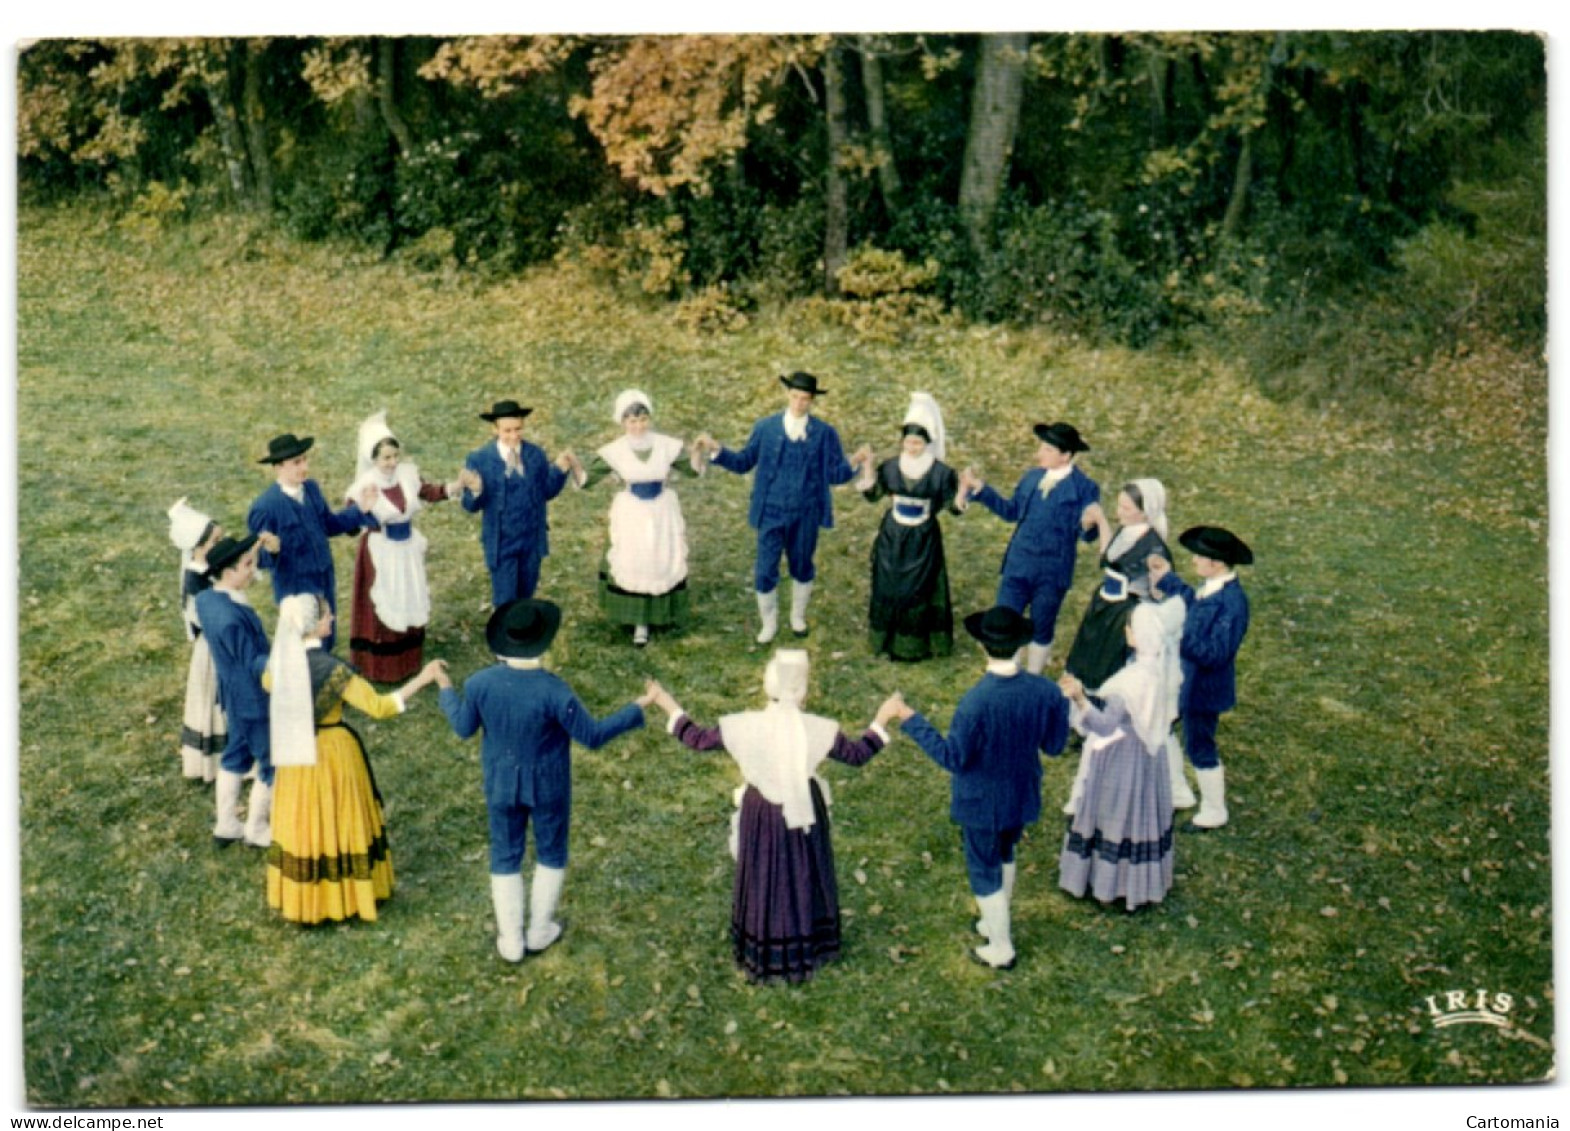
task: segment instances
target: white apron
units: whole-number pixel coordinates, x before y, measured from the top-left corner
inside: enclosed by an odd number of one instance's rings
[[[597,453],[625,484],[612,501],[610,512],[610,541],[607,557],[612,581],[618,588],[635,594],[658,595],[669,592],[686,579],[688,569],[685,524],[678,498],[666,480],[683,447],[680,439],[656,433],[647,459],[638,458],[625,435],[599,449]],[[659,493],[653,498],[639,498],[633,488],[646,492],[657,488]]]

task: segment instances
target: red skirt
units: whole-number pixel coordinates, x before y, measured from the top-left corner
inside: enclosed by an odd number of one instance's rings
[[[411,677],[421,668],[423,660],[424,625],[396,633],[378,620],[370,594],[375,578],[375,570],[368,547],[367,536],[361,536],[356,558],[351,610],[350,661],[366,679],[381,683],[399,683]]]

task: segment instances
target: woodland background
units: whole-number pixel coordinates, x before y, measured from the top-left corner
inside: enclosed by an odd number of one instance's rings
[[[1547,84],[1542,40],[1517,33],[1240,33],[49,40],[18,59],[18,460],[23,1053],[28,1103],[59,1106],[1249,1089],[1535,1081],[1552,1071],[1547,612]],[[475,750],[452,741],[432,704],[365,732],[390,808],[400,889],[378,926],[299,932],[264,912],[260,861],[208,850],[209,798],[178,783],[173,765],[184,657],[162,510],[183,494],[236,527],[264,480],[255,456],[285,429],[319,436],[314,472],[331,496],[351,477],[354,424],[381,406],[433,477],[486,438],[474,413],[504,395],[536,403],[529,434],[551,451],[610,439],[609,403],[628,384],[649,389],[660,427],[733,440],[779,401],[775,372],[811,368],[834,390],[822,409],[848,439],[892,453],[907,393],[931,390],[950,412],[956,455],[1007,483],[1030,462],[1030,420],[1068,417],[1092,440],[1088,468],[1105,488],[1150,473],[1168,482],[1174,524],[1225,521],[1260,551],[1240,707],[1225,725],[1238,818],[1225,834],[1180,846],[1178,887],[1162,907],[1132,917],[1058,896],[1050,821],[1031,838],[1020,900],[1021,969],[1005,980],[966,965],[964,883],[941,775],[904,742],[834,787],[848,955],[802,991],[759,991],[739,981],[726,954],[728,764],[692,760],[655,729],[577,761],[580,812],[565,908],[575,925],[560,952],[511,970],[491,953]],[[604,550],[604,495],[558,502],[545,593],[567,605],[570,627],[554,660],[601,713],[655,674],[705,719],[755,700],[764,653],[750,646],[745,481],[724,477],[682,489],[693,532],[698,621],[637,657],[594,610],[591,566]],[[977,667],[971,654],[908,669],[873,665],[862,640],[867,552],[878,512],[841,492],[813,639],[815,707],[853,726],[894,686],[943,721]],[[486,588],[471,518],[439,507],[427,514],[436,607],[431,647],[462,676],[480,665]],[[978,514],[948,524],[959,611],[989,604],[1007,528]],[[1518,995],[1510,1030],[1432,1030],[1423,995],[1479,985]],[[1088,553],[1058,632],[1071,633],[1090,587]],[[1072,764],[1049,764],[1048,802],[1066,790]]]

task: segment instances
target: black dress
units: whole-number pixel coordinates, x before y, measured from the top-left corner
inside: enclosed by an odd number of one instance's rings
[[[1119,550],[1115,558],[1109,558],[1106,551],[1101,557],[1102,581],[1086,610],[1065,664],[1066,670],[1081,680],[1087,688],[1096,689],[1125,665],[1128,653],[1125,628],[1142,591],[1148,588],[1148,557],[1154,553],[1171,561],[1170,550],[1155,529],[1149,529],[1127,549]],[[1108,553],[1117,546],[1115,536],[1108,546]]]
[[[884,516],[871,553],[871,589],[869,609],[869,635],[872,652],[908,661],[948,655],[952,652],[953,620],[944,550],[938,515],[944,508],[951,509],[958,490],[958,477],[952,469],[936,459],[921,479],[910,480],[901,471],[898,457],[886,461],[879,467],[872,486],[863,493],[870,502],[888,495],[893,502]]]

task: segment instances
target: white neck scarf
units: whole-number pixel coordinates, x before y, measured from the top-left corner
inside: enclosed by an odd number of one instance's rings
[[[902,452],[899,458],[899,467],[902,475],[912,481],[916,481],[925,476],[935,463],[936,457],[930,444],[919,455],[913,457]]]
[[[1196,599],[1208,598],[1217,592],[1227,583],[1234,580],[1236,576],[1234,571],[1229,570],[1224,573],[1207,579],[1197,593]]]
[[[839,728],[835,723],[800,711],[807,687],[807,656],[803,650],[780,650],[765,670],[765,689],[772,702],[762,711],[726,716],[719,721],[725,747],[741,769],[744,777],[767,801],[781,806],[787,828],[804,829],[816,824],[810,785],[813,774],[831,749]]]
[[[1121,527],[1110,542],[1104,556],[1110,561],[1114,560],[1134,545],[1150,528],[1149,523],[1137,523],[1127,526]]]
[[[793,442],[799,442],[805,438],[810,414],[804,414],[798,417],[787,409],[783,414],[783,426],[788,439]]]
[[[1060,468],[1047,470],[1041,482],[1040,493],[1044,498],[1056,484],[1067,478],[1073,469],[1073,464]]]
[[[317,599],[307,594],[288,596],[280,603],[277,630],[268,664],[271,686],[269,701],[272,759],[278,766],[313,766],[316,761],[314,705],[307,650],[312,645],[320,646],[320,640],[307,635],[316,627],[319,617]]]

